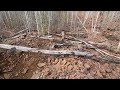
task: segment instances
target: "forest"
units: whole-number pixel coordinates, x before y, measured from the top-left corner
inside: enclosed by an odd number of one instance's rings
[[[0,79],[119,79],[120,77],[120,11],[0,11]]]

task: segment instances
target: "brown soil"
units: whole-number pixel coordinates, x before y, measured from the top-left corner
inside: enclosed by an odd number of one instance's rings
[[[120,76],[120,65],[118,64],[101,62],[97,62],[90,59],[84,57],[72,56],[56,56],[44,55],[40,53],[33,53],[17,52],[14,54],[8,53],[9,50],[4,50],[4,51],[0,53],[0,76],[1,80],[2,78],[9,79],[118,79]],[[56,41],[46,40],[38,38],[35,32],[32,32],[31,35],[24,36],[21,36],[21,37],[3,42],[4,43],[15,45],[16,45],[39,48],[44,49],[50,49],[50,48],[53,44],[57,42],[57,43],[60,42],[60,38],[55,36],[54,36],[56,39]],[[117,38],[119,37],[119,33],[117,36],[115,33],[115,31],[114,34],[110,34],[114,31],[109,31],[108,32],[106,31],[105,33],[98,37],[98,35],[97,35],[93,38],[89,36],[88,35],[89,39],[87,38],[81,38],[83,39],[98,43],[104,43],[110,47],[115,47],[113,48],[114,50],[117,48],[118,40],[114,39],[115,40],[112,40],[106,37],[107,36],[111,35],[115,36],[115,34]],[[56,48],[56,50],[68,50],[66,49],[73,50],[77,50],[88,51],[97,55],[100,55],[95,50],[83,48],[81,43],[81,45],[77,46],[73,46],[67,47]],[[120,54],[117,54],[104,49],[101,49],[108,52],[114,55],[120,56]],[[32,34],[34,36],[36,37],[31,37]]]

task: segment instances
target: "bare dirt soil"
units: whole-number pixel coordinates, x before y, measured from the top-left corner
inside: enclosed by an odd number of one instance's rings
[[[119,79],[120,77],[120,64],[110,63],[102,62],[98,62],[86,57],[74,56],[70,55],[66,56],[60,55],[62,56],[56,56],[46,55],[39,53],[35,53],[27,52],[29,53],[23,52],[17,52],[19,51],[13,52],[11,54],[10,50],[5,50],[1,49],[0,56],[0,78],[3,79]],[[50,48],[53,44],[57,43],[59,43],[61,42],[60,37],[54,36],[53,37],[57,39],[55,40],[47,40],[38,38],[36,32],[29,33],[31,34],[29,35],[21,35],[20,37],[13,39],[11,39],[1,42],[7,44],[24,46],[43,49],[52,49]],[[106,48],[104,48],[100,49],[106,51],[109,53],[113,55],[120,56],[119,52],[116,53],[115,50],[116,52],[117,45],[120,39],[120,34],[118,34],[118,31],[113,31],[108,30],[106,31],[102,31],[102,33],[98,35],[95,35],[94,37],[90,35],[87,37],[81,37],[81,39],[89,41],[96,43],[101,43],[102,45],[106,45]],[[58,48],[54,48],[54,50],[75,50],[88,51],[99,56],[100,54],[96,51],[95,50],[83,47],[84,45],[82,44],[77,45],[79,46],[65,46]]]

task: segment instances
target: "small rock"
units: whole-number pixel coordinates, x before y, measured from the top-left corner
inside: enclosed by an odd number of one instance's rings
[[[95,75],[96,73],[96,71],[91,71],[91,73],[90,71],[91,75]]]
[[[106,73],[102,73],[103,78],[106,78]]]
[[[68,67],[68,70],[72,70],[73,68],[72,64],[71,66],[70,64]]]
[[[63,58],[59,58],[59,61],[62,62],[63,60]]]
[[[30,78],[33,79],[39,79],[39,76],[41,75],[37,74],[32,74],[34,75]]]
[[[66,66],[69,66],[70,64],[70,62],[67,62]]]
[[[118,76],[118,79],[120,79],[120,76]]]
[[[37,70],[36,69],[35,74],[38,74],[40,72]]]
[[[60,77],[59,75],[58,79],[62,79],[61,75]]]
[[[26,61],[27,65],[30,66],[31,66],[34,61],[35,60],[31,58],[29,61]]]
[[[84,77],[84,79],[90,79],[88,77]]]
[[[57,70],[59,70],[61,66],[60,61],[55,65],[54,64],[54,68]]]
[[[48,71],[50,71],[50,68],[45,68],[44,70],[47,72]]]
[[[86,75],[84,73],[80,73],[79,76],[79,78],[84,78]]]
[[[110,79],[111,79],[110,75],[108,74],[106,74],[107,78]],[[116,76],[115,75],[115,77],[116,77]]]
[[[24,68],[23,72],[21,73],[25,74],[28,70],[27,68]]]
[[[90,68],[90,65],[86,63],[83,65],[87,68]]]
[[[80,70],[82,73],[85,71],[85,68],[84,68]]]
[[[16,73],[15,76],[18,76],[18,73]]]
[[[87,75],[89,72],[89,70],[87,70],[86,67],[84,73]]]
[[[112,63],[111,62],[111,67],[114,68],[116,67],[116,64]]]
[[[66,79],[69,79],[69,76],[66,76]]]
[[[38,63],[38,66],[41,67],[45,66],[47,64],[43,63]]]
[[[106,69],[107,74],[108,73],[111,73],[113,71],[110,69]]]
[[[78,56],[74,56],[74,59],[78,59]]]
[[[48,68],[43,69],[42,71],[45,76],[49,74],[51,74],[50,71],[50,69]]]
[[[84,64],[80,61],[78,61],[78,65],[82,65]]]
[[[66,77],[64,76],[62,76],[62,79],[66,79]]]
[[[62,73],[62,71],[60,70],[58,70],[57,73],[58,74]]]
[[[74,65],[74,70],[79,70],[79,69],[78,65]]]
[[[94,77],[89,73],[88,72],[87,77],[90,79],[94,79]]]
[[[71,76],[70,74],[70,79],[75,79],[75,76],[77,75],[73,74]]]
[[[48,58],[48,62],[50,63],[51,62],[51,58]]]
[[[41,72],[37,71],[36,71],[32,74],[34,75],[30,78],[33,79],[39,79],[40,77]]]
[[[118,74],[117,75],[116,71],[112,71],[112,73],[116,78]]]
[[[97,71],[96,74],[97,76],[102,77],[103,77],[101,73],[99,72],[101,71]]]
[[[67,63],[66,60],[63,60],[62,63],[64,65]]]
[[[56,58],[54,63],[56,63],[54,64],[58,63],[59,59],[58,61],[58,58]]]
[[[10,74],[4,74],[5,79],[9,79],[10,78]]]
[[[104,66],[106,68],[110,65],[107,63],[105,63]]]
[[[53,74],[49,71],[48,71],[44,73],[45,76]]]
[[[64,71],[65,71],[66,67],[65,69],[65,65],[61,65],[61,70]]]
[[[104,67],[101,67],[100,70],[101,73],[105,73],[105,71]]]

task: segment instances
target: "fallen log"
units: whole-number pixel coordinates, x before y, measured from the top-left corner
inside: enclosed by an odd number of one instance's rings
[[[7,50],[12,49],[13,49],[13,48],[19,51],[30,52],[39,53],[39,52],[44,54],[53,55],[71,55],[82,56],[87,58],[91,58],[91,60],[96,60],[94,61],[102,62],[113,63],[120,64],[120,60],[112,58],[100,56],[98,57],[99,56],[96,57],[95,55],[88,52],[76,51],[62,50],[59,51],[55,50],[41,50],[37,48],[32,48],[20,46],[12,45],[0,44],[0,48],[5,49],[9,49]]]
[[[96,57],[91,57],[91,59],[98,62],[111,63],[120,64],[120,60],[118,59],[113,58],[109,57],[102,56],[98,56]]]
[[[44,36],[38,38],[44,39],[53,40],[54,39],[50,34],[49,36]]]
[[[118,56],[113,55],[106,52],[94,46],[88,42],[83,40],[81,40],[71,36],[68,36],[71,38],[65,37],[65,39],[70,40],[78,41],[84,43],[86,46],[96,50],[98,52],[103,55],[104,55],[104,54],[109,56],[112,57],[116,58],[120,60],[120,57]]]
[[[26,28],[26,29],[21,30],[12,36],[15,36],[19,34],[24,32],[25,31],[29,29],[30,28]]]
[[[8,38],[7,37],[4,41],[11,39],[13,39],[23,35],[25,35],[23,32],[29,29],[27,28],[25,29],[24,29],[16,33],[12,36]],[[21,34],[22,32],[23,34]]]
[[[94,49],[102,55],[106,54],[107,55],[111,57],[112,57],[116,58],[120,60],[120,57],[113,55],[110,54],[94,46],[90,43],[86,41],[79,39],[76,38],[71,36],[67,36],[69,37],[65,37],[65,39],[75,41],[79,41],[77,42],[83,43],[87,46],[85,47],[88,47],[92,49]],[[56,36],[63,37],[59,34],[56,34]]]
[[[88,52],[78,51],[61,50],[57,51],[58,50],[43,50],[36,48],[32,48],[20,46],[13,45],[1,44],[0,43],[0,48],[7,49],[8,49],[16,48],[16,50],[27,52],[31,52],[38,53],[39,52],[44,54],[55,55],[73,55],[80,56],[91,57],[94,55]]]
[[[27,34],[23,33],[25,34],[20,34],[13,37],[7,39],[13,39],[17,38],[21,36],[25,36]]]

